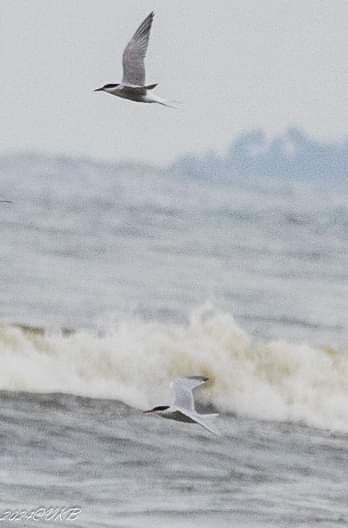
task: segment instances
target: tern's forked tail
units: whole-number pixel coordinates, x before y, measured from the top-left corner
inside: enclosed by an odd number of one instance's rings
[[[155,103],[168,107],[173,108],[177,108],[173,103],[172,101],[168,101],[154,94],[150,94],[152,95],[146,95],[144,101],[144,102],[151,103]]]

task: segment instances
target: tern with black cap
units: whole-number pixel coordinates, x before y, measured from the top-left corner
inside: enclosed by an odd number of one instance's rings
[[[155,12],[151,12],[140,25],[123,52],[123,78],[121,83],[109,83],[95,90],[97,92],[102,91],[115,96],[131,100],[136,102],[149,103],[155,103],[170,107],[172,106],[169,102],[154,94],[149,92],[157,86],[157,83],[149,84],[145,84],[145,63],[144,63],[149,41],[150,33]]]
[[[217,414],[201,414],[196,411],[193,396],[193,390],[200,385],[207,382],[208,378],[201,376],[189,376],[187,377],[177,378],[171,384],[174,394],[174,398],[172,404],[158,405],[148,411],[144,411],[144,414],[155,414],[168,419],[183,422],[197,424],[208,430],[210,432],[216,434],[220,434],[217,430],[213,428],[209,422],[210,419],[219,415]]]

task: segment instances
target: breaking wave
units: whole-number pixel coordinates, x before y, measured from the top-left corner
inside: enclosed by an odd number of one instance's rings
[[[203,389],[198,391],[201,402],[213,404],[220,411],[269,420],[300,421],[311,426],[348,431],[348,357],[344,352],[328,348],[314,348],[305,344],[292,344],[281,340],[266,342],[257,341],[238,326],[231,315],[205,307],[193,313],[189,322],[181,325],[146,321],[135,318],[119,322],[104,332],[78,331],[69,334],[41,332],[6,324],[0,325],[0,390],[36,392],[44,393],[59,392],[92,397],[114,398],[141,409],[157,400],[162,401],[169,397],[169,383],[176,375],[205,374],[212,381]]]

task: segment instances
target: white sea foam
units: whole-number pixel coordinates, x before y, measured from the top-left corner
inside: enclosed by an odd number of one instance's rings
[[[274,420],[301,421],[309,425],[344,431],[348,431],[348,356],[342,351],[327,348],[323,349],[281,341],[263,342],[257,341],[238,326],[230,314],[205,308],[195,312],[187,326],[131,319],[120,322],[101,335],[90,331],[78,331],[69,335],[40,334],[8,325],[0,326],[0,390],[39,392],[60,392],[95,397],[115,398],[135,407],[143,408],[159,399],[164,401],[169,397],[168,387],[171,380],[178,375],[199,374],[209,376],[211,383],[198,393],[203,402],[212,403],[222,412],[234,412],[241,415]]]

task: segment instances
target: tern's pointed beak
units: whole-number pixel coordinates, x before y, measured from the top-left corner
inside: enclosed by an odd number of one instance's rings
[[[100,88],[98,88],[93,91],[95,92],[104,91],[104,88],[102,87]]]
[[[152,409],[151,410],[147,410],[143,411],[143,414],[150,414],[154,412]]]

